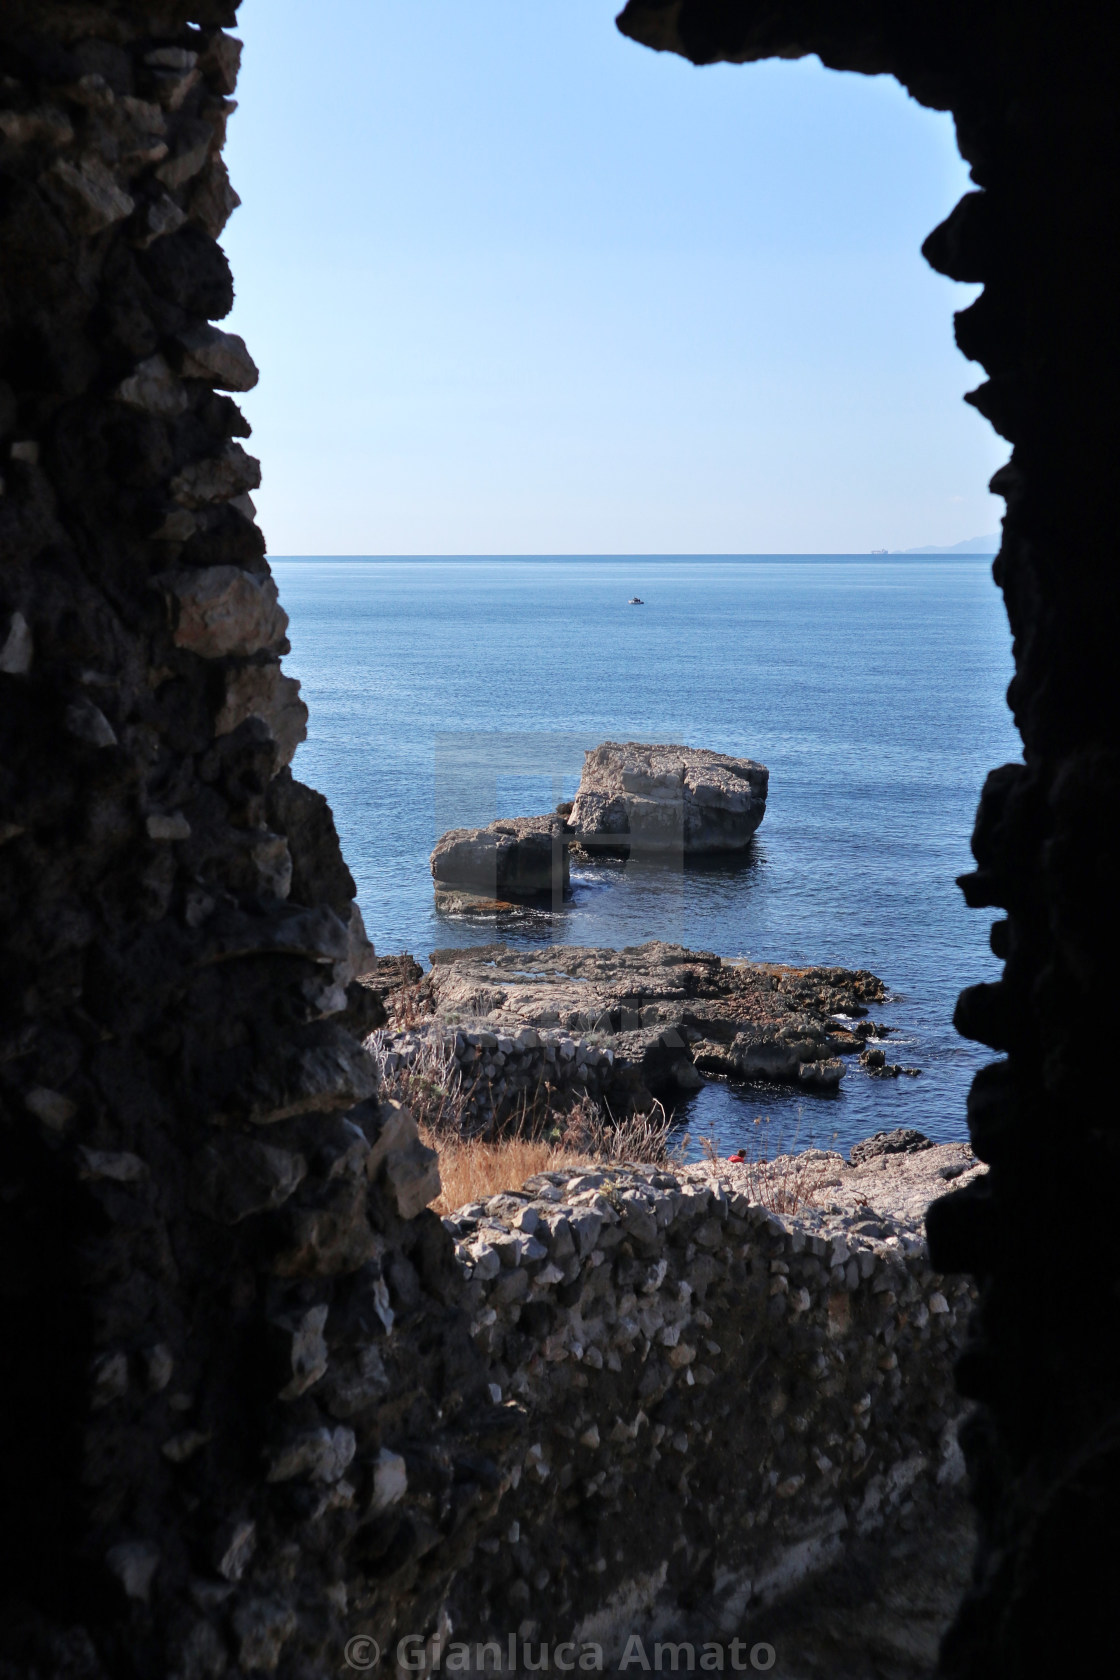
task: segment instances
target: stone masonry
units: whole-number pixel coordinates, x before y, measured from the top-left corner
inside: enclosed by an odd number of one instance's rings
[[[885,1522],[930,1523],[958,1498],[963,1473],[951,1372],[975,1294],[967,1280],[933,1272],[920,1229],[924,1202],[940,1178],[976,1179],[978,1165],[965,1146],[951,1145],[851,1168],[822,1151],[800,1159],[814,1202],[784,1216],[759,1202],[766,1176],[729,1164],[551,1173],[446,1219],[467,1277],[474,1340],[489,1358],[496,1399],[526,1415],[525,1445],[498,1515],[451,1591],[451,1636],[472,1646],[516,1632],[532,1642],[595,1640],[612,1669],[633,1634],[697,1640],[762,1639],[769,1607]]]
[[[925,245],[939,270],[986,289],[957,319],[958,342],[991,376],[969,398],[1015,449],[993,483],[1009,504],[997,570],[1015,637],[1014,709],[1026,762],[993,772],[981,798],[967,900],[1006,912],[991,933],[1004,978],[962,993],[957,1026],[999,1053],[968,1102],[980,1173],[930,1211],[930,1253],[828,1221],[781,1228],[736,1196],[632,1177],[535,1188],[533,1232],[490,1209],[464,1215],[455,1239],[427,1208],[435,1176],[406,1113],[383,1101],[363,1040],[383,1016],[361,975],[373,963],[326,802],[290,775],[304,707],[282,668],[286,626],[251,503],[259,472],[236,399],[257,377],[248,349],[222,327],[234,295],[219,236],[236,200],[220,156],[238,68],[234,0],[6,0],[0,12],[0,1225],[6,1368],[0,1388],[0,1490],[9,1545],[0,1633],[2,1680],[192,1680],[271,1673],[297,1680],[337,1673],[350,1636],[498,1625],[618,1629],[626,1615],[745,1618],[790,1571],[790,1548],[857,1536],[874,1478],[901,1521],[936,1509],[938,1444],[956,1411],[944,1378],[962,1322],[968,1272],[981,1290],[956,1376],[977,1407],[963,1436],[982,1533],[975,1582],[941,1656],[945,1680],[1034,1673],[1056,1651],[1066,1673],[1090,1672],[1116,1641],[1110,1590],[1120,1479],[1120,1283],[1108,1219],[1081,1217],[1088,1187],[1115,1183],[1119,1130],[1097,1088],[1108,1048],[1085,1051],[1117,948],[1112,856],[1118,824],[1113,376],[1117,349],[1115,248],[1106,235],[1117,175],[1111,14],[1083,0],[1046,12],[1007,1],[629,0],[623,32],[699,62],[817,54],[833,68],[894,75],[924,104],[951,110],[977,185]],[[1049,1251],[1063,1219],[1076,1225],[1076,1270]]]

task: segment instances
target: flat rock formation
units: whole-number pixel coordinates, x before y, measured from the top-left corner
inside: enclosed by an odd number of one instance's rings
[[[430,1012],[444,1025],[474,1025],[516,1040],[523,1029],[580,1035],[611,1051],[615,1083],[633,1085],[633,1070],[642,1075],[624,1106],[633,1107],[642,1094],[698,1089],[705,1074],[793,1083],[818,1091],[836,1088],[846,1069],[842,1057],[858,1053],[879,1030],[866,1019],[868,1005],[885,999],[884,983],[868,971],[727,962],[713,954],[656,941],[622,950],[554,945],[526,952],[501,944],[432,952],[432,969],[423,986]]]
[[[430,864],[439,906],[450,910],[477,908],[499,909],[555,893],[563,894],[569,887],[568,836],[563,818],[556,815],[498,820],[482,828],[451,829],[440,837],[431,855]]]
[[[569,822],[579,845],[588,851],[627,851],[635,849],[693,854],[743,851],[764,817],[769,770],[757,762],[684,746],[607,742],[588,752]]]

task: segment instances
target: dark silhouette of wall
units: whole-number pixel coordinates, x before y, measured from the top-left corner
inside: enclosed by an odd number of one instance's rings
[[[927,1224],[934,1264],[972,1272],[983,1286],[970,1345],[958,1363],[958,1387],[980,1403],[966,1443],[982,1533],[974,1587],[942,1651],[945,1676],[1025,1674],[1052,1662],[1060,1672],[1089,1673],[1093,1650],[1117,1651],[1108,1580],[1117,1549],[1120,1478],[1120,1274],[1108,1222],[1097,1220],[1093,1187],[1115,1182],[1119,1143],[1107,1037],[1091,1027],[1106,1010],[1118,931],[1112,860],[1120,815],[1115,666],[1118,622],[1114,495],[1117,248],[1115,236],[1116,123],[1109,77],[1116,30],[1104,8],[935,0],[901,6],[882,0],[630,0],[619,20],[624,34],[700,63],[815,54],[834,69],[893,74],[921,103],[951,112],[976,185],[922,247],[932,266],[955,279],[984,283],[982,296],[956,316],[957,343],[989,376],[968,398],[1014,448],[991,485],[1008,503],[995,570],[1014,634],[1015,675],[1007,696],[1023,739],[1025,764],[993,770],[982,792],[972,843],[978,868],[959,883],[970,906],[1007,912],[992,928],[992,949],[1006,963],[1001,981],[962,991],[954,1020],[959,1031],[1003,1054],[976,1077],[967,1106],[973,1145],[992,1170],[983,1186],[932,1206]],[[1080,1255],[1077,1280],[1064,1262],[1074,1239]]]

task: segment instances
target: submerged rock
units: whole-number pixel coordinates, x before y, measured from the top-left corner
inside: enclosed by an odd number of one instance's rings
[[[576,843],[587,850],[628,852],[635,849],[692,854],[744,850],[764,817],[768,783],[768,768],[754,761],[685,746],[606,742],[588,753],[569,821]]]

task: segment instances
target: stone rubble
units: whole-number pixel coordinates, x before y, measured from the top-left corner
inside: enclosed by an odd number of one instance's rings
[[[976,1292],[968,1282],[932,1270],[921,1230],[922,1212],[950,1164],[966,1184],[981,1173],[966,1145],[931,1146],[921,1154],[876,1155],[854,1168],[835,1155],[812,1151],[814,1202],[782,1215],[760,1203],[758,1172],[728,1162],[666,1169],[637,1165],[538,1175],[521,1187],[445,1217],[465,1279],[473,1334],[504,1404],[526,1418],[525,1450],[491,1531],[452,1590],[450,1619],[462,1637],[481,1641],[529,1619],[540,1635],[594,1623],[611,1657],[636,1626],[708,1626],[710,1637],[737,1630],[887,1521],[923,1522],[959,1501],[963,1466],[955,1432],[962,1411],[951,1380]],[[635,1611],[635,1592],[646,1577],[658,1584]]]

